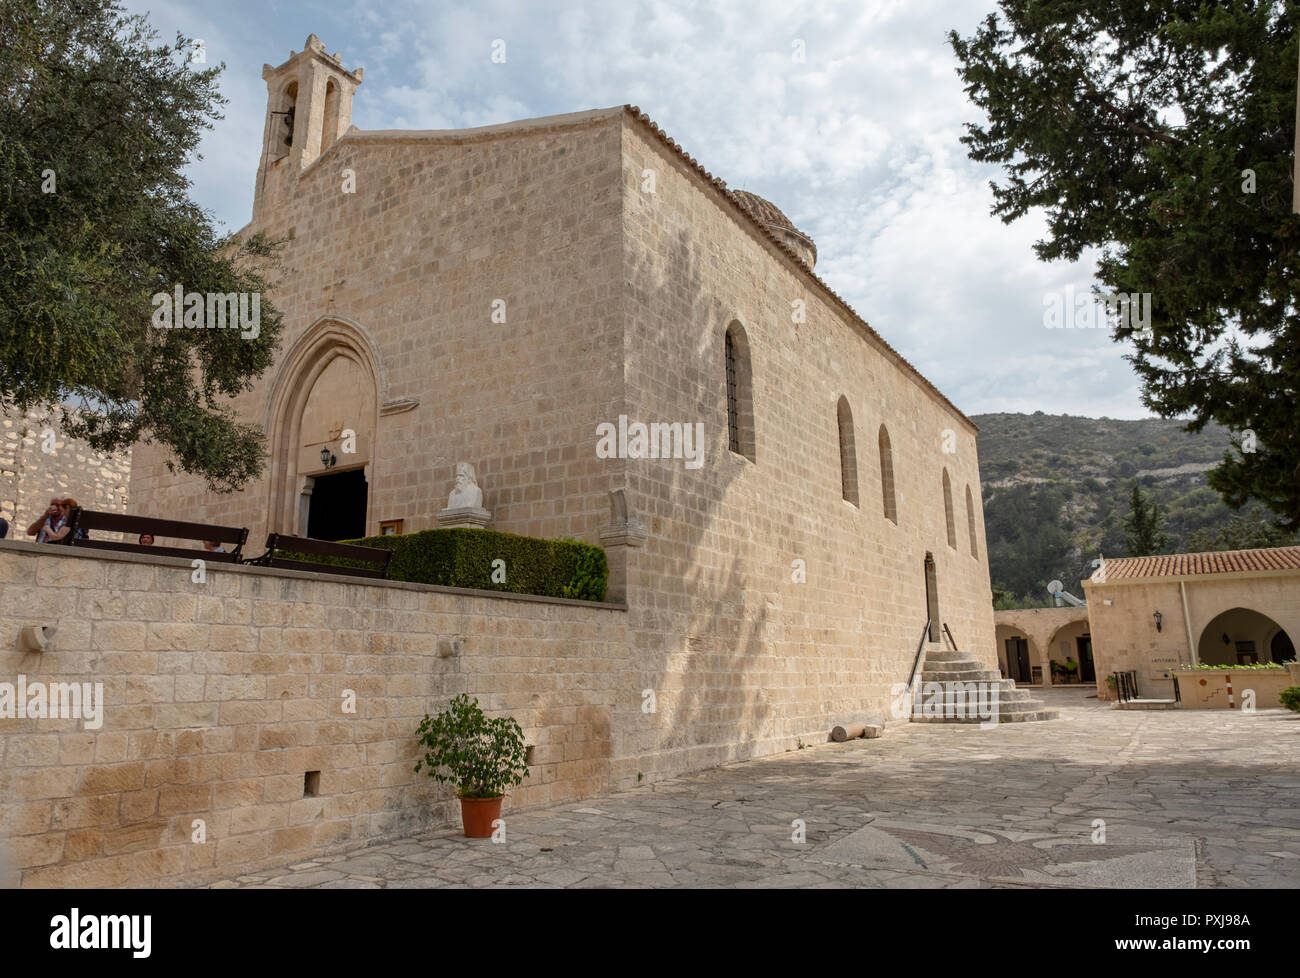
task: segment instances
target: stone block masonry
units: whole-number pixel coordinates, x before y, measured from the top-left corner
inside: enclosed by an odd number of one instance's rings
[[[131,464],[131,451],[108,455],[95,451],[83,441],[68,438],[60,432],[55,418],[40,410],[33,410],[21,415],[14,412],[0,413],[0,516],[10,521],[9,539],[25,539],[25,528],[42,514],[52,496],[73,497],[84,507],[108,512],[124,512],[127,504]]]
[[[640,717],[640,687],[628,678],[627,614],[620,606],[446,589],[223,565],[208,567],[205,583],[195,584],[187,561],[119,554],[67,554],[27,543],[0,543],[0,681],[103,683],[102,725],[96,730],[77,719],[0,718],[0,869],[9,885],[44,887],[160,885],[233,874],[460,818],[455,799],[414,768],[418,720],[460,691],[477,697],[487,712],[516,716],[534,750],[530,778],[508,795],[505,812],[608,792],[620,716]],[[38,623],[58,625],[53,652],[27,653],[16,646],[20,627]],[[355,694],[355,713],[344,709],[348,690]]]

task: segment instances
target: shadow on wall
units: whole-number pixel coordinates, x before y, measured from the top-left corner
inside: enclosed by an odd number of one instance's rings
[[[632,561],[647,569],[629,580],[631,628],[634,651],[644,654],[639,663],[641,688],[656,691],[657,717],[633,716],[627,730],[638,731],[648,718],[655,724],[652,737],[634,739],[633,756],[729,744],[733,756],[747,757],[760,737],[773,737],[774,708],[759,685],[746,679],[761,658],[769,611],[759,595],[748,595],[736,547],[743,547],[756,528],[721,521],[722,500],[744,467],[729,457],[723,345],[724,332],[736,313],[706,296],[690,232],[680,230],[661,264],[639,263],[631,269],[632,302],[672,289],[674,306],[656,305],[653,320],[641,308],[630,311],[629,319],[645,331],[640,358],[666,350],[653,340],[678,336],[678,324],[658,321],[665,314],[699,325],[698,346],[676,358],[677,387],[697,391],[695,403],[682,418],[685,402],[661,394],[669,381],[659,365],[642,363],[629,376],[654,377],[658,386],[636,392],[638,410],[650,420],[704,422],[705,467],[688,470],[681,461],[644,461],[628,464],[628,486],[649,532],[644,551]],[[729,541],[714,551],[703,548],[706,529]],[[693,769],[718,762],[713,758],[686,764]],[[649,568],[655,568],[655,592],[649,591]],[[782,539],[779,545],[793,549],[790,539]]]

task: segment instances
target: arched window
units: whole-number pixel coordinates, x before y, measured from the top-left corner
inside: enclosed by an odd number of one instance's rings
[[[942,484],[946,526],[947,540],[949,547],[955,550],[957,546],[950,478],[945,466],[942,473]]]
[[[330,79],[327,83],[325,97],[323,122],[319,150],[322,155],[332,144],[336,140],[338,125],[339,103],[339,87],[334,80]]]
[[[856,506],[859,505],[857,466],[852,416],[847,397],[841,396],[837,404],[842,491],[842,498]]]
[[[732,322],[726,331],[724,345],[728,436],[728,446],[731,451],[747,458],[753,463],[756,459],[752,390],[752,376],[749,346],[745,332],[738,322]]]
[[[884,515],[897,525],[898,521],[895,497],[894,472],[890,439],[886,427],[882,424],[879,430],[878,441]]]
[[[957,522],[953,518],[953,483],[948,476],[948,467],[944,466],[944,522],[948,527],[948,544],[953,550],[957,550]]]
[[[972,557],[978,558],[978,550],[975,518],[971,488],[968,483],[965,489],[966,512],[967,516],[970,553]]]
[[[285,89],[282,96],[280,112],[273,116],[273,130],[277,135],[272,144],[275,152],[280,155],[287,155],[293,144],[296,125],[296,105],[298,94],[298,83],[294,80]]]

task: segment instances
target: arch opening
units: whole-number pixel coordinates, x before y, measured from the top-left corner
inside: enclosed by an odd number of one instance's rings
[[[338,321],[322,321],[295,344],[279,375],[272,397],[268,430],[271,450],[270,489],[267,513],[269,531],[305,535],[314,530],[324,538],[342,539],[365,534],[368,527],[373,444],[378,430],[378,370],[364,335]]]
[[[1294,639],[1271,618],[1259,612],[1243,607],[1234,607],[1219,614],[1208,623],[1202,631],[1197,644],[1198,659],[1204,664],[1228,666],[1290,661],[1295,659]]]
[[[945,466],[942,471],[942,485],[947,543],[951,549],[956,550],[957,546],[954,512],[952,497],[951,483],[947,468]]]
[[[883,509],[885,517],[897,526],[898,520],[895,493],[895,483],[890,438],[886,427],[883,423],[879,428],[878,439],[878,446],[882,489]]]
[[[978,546],[972,493],[969,484],[965,488],[965,497],[970,555],[978,560]]]
[[[839,434],[842,498],[855,506],[859,506],[858,476],[853,424],[850,406],[846,397],[840,396],[837,406],[837,422]]]
[[[725,380],[728,433],[728,447],[733,453],[743,456],[752,462],[756,462],[756,443],[753,406],[752,379],[752,369],[748,339],[740,323],[733,321],[727,328],[724,339]]]
[[[339,113],[339,103],[340,93],[338,84],[332,79],[327,82],[325,95],[323,125],[320,137],[318,155],[323,154],[334,142],[337,134]]]

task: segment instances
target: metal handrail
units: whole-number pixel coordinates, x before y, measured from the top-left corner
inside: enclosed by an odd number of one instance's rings
[[[959,648],[955,640],[955,638],[952,634],[947,623],[945,622],[942,627],[952,647],[952,651],[956,652]]]
[[[927,618],[915,655],[907,687],[908,692],[912,693],[921,656],[931,625],[932,619]]]
[[[1136,670],[1129,670],[1115,673],[1117,681],[1117,697],[1120,703],[1139,698]]]

